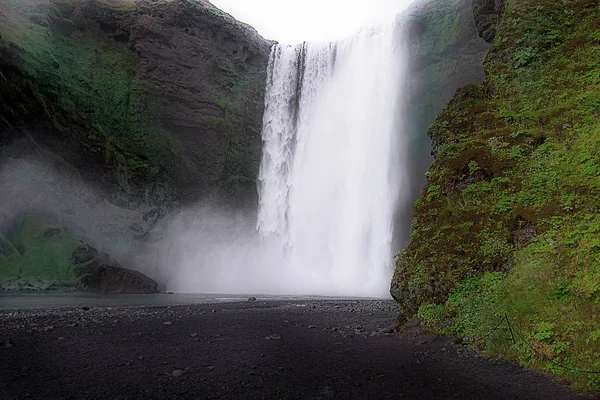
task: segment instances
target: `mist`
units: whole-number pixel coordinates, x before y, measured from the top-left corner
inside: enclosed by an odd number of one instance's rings
[[[402,200],[408,166],[403,164],[402,120],[398,118],[404,68],[403,40],[391,23],[385,27],[363,30],[350,38],[334,43],[274,47],[269,68],[263,136],[264,151],[259,180],[260,204],[258,210],[229,210],[214,202],[205,202],[172,211],[159,219],[147,201],[134,202],[91,185],[76,169],[50,153],[39,149],[27,157],[5,158],[0,167],[0,232],[10,235],[22,215],[33,214],[48,216],[66,228],[71,234],[110,256],[127,268],[135,269],[158,281],[169,291],[184,293],[353,296],[387,298],[393,263],[394,215],[398,201]]]
[[[262,294],[269,295],[350,295],[348,288],[336,290],[332,287],[332,278],[326,269],[319,271],[309,265],[304,268],[292,268],[283,248],[283,243],[280,238],[265,238],[260,236],[256,229],[256,215],[252,212],[219,210],[207,205],[183,211],[164,220],[157,229],[155,254],[160,261],[161,269],[160,274],[168,289],[180,293]],[[356,295],[369,295],[357,291]]]
[[[413,0],[373,0],[369,1],[345,0],[317,0],[295,1],[263,0],[246,0],[242,2],[238,0],[209,0],[212,4],[229,13],[239,20],[249,24],[255,28],[266,38],[287,44],[296,44],[304,41],[321,42],[327,42],[344,39],[354,34],[364,27],[390,23],[400,13],[406,9]]]
[[[16,229],[21,215],[38,215],[48,217],[67,229],[71,235],[116,258],[127,263],[131,262],[132,251],[138,244],[137,237],[142,236],[151,226],[151,221],[145,221],[143,216],[152,209],[137,204],[129,207],[115,205],[115,199],[106,197],[102,191],[87,185],[77,170],[49,152],[41,151],[41,154],[32,154],[6,160],[0,164],[0,232],[9,235]]]

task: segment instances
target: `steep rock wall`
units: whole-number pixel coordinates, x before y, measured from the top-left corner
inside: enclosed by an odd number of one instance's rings
[[[492,43],[496,34],[497,26],[500,22],[503,14],[504,14],[505,0],[474,0],[473,5],[473,12],[477,28],[480,36],[488,43]]]
[[[0,187],[0,232],[10,238],[18,229],[22,215],[40,215],[52,219],[74,236],[118,259],[123,265],[148,270],[148,266],[136,264],[134,250],[164,215],[175,208],[201,201],[210,202],[217,207],[256,208],[256,179],[260,159],[262,119],[266,73],[271,43],[258,35],[254,29],[239,22],[203,0],[83,0],[27,0],[23,1],[0,1]],[[3,255],[0,259],[0,276],[8,279],[10,287],[17,276],[9,271],[15,265]]]
[[[119,194],[126,201],[141,201],[161,203],[190,202],[213,195],[248,205],[255,201],[254,180],[258,170],[265,76],[271,43],[263,39],[251,28],[240,23],[203,0],[145,1],[113,0],[96,1],[46,0],[29,0],[21,2],[3,2],[0,6],[0,70],[1,74],[0,129],[5,158],[29,153],[39,147],[50,151],[78,169],[86,181],[94,183],[113,195]]]
[[[600,389],[595,375],[581,372],[599,370],[598,309],[600,292],[598,242],[600,191],[599,123],[600,7],[597,0],[550,1],[538,0],[512,0],[507,3],[485,63],[486,79],[482,85],[468,85],[460,89],[449,104],[438,115],[429,132],[434,144],[435,160],[427,172],[427,183],[415,205],[409,246],[398,255],[391,292],[401,307],[400,323],[415,315],[438,332],[466,337],[469,342],[485,336],[476,345],[490,354],[517,359],[525,365],[556,374],[573,383],[577,388],[599,393]],[[519,334],[515,342],[505,339],[509,321]]]
[[[406,27],[404,34],[409,44],[409,67],[406,93],[401,94],[406,100],[406,106],[401,116],[403,129],[399,134],[407,136],[409,149],[407,153],[409,180],[408,187],[401,188],[410,192],[407,204],[413,204],[425,183],[424,173],[431,163],[431,144],[427,134],[428,127],[434,120],[438,111],[442,109],[452,97],[458,88],[469,83],[480,83],[484,80],[483,62],[489,47],[485,41],[479,38],[471,6],[471,0],[450,0],[438,1],[426,0],[416,2],[398,17],[399,26]],[[400,249],[407,241],[411,215],[411,207],[401,203],[396,223],[395,248]]]

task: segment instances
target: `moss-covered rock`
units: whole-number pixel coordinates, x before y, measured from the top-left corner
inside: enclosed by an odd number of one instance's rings
[[[143,274],[122,268],[118,263],[81,241],[68,234],[64,228],[45,217],[31,215],[20,218],[16,230],[11,236],[11,242],[0,236],[2,255],[0,259],[0,287],[6,290],[38,290],[59,289],[86,290],[104,293],[157,293],[157,283]]]
[[[15,257],[19,255],[19,253],[12,243],[3,235],[0,232],[0,255],[4,260],[8,260],[11,257]]]
[[[600,9],[597,0],[550,1],[542,0],[512,0],[506,2],[506,11],[484,64],[487,76],[483,85],[470,85],[460,89],[446,108],[439,113],[429,132],[434,144],[435,160],[427,172],[427,184],[415,205],[410,243],[398,257],[391,293],[401,303],[404,321],[415,314],[439,332],[465,336],[471,340],[488,335],[506,314],[523,337],[515,343],[506,339],[505,325],[477,345],[489,354],[518,359],[525,365],[554,373],[572,382],[580,389],[600,392],[599,380],[581,371],[600,369],[600,322],[596,317],[600,312],[600,249],[598,242],[600,219],[600,119],[599,115]]]
[[[20,219],[18,228],[11,238],[11,242],[15,249],[20,253],[20,257],[14,258],[9,257],[8,262],[0,263],[0,281],[6,286],[13,286],[40,289],[46,289],[52,286],[71,286],[76,284],[76,280],[73,274],[73,264],[69,258],[73,251],[80,247],[83,243],[67,235],[63,229],[45,217],[35,216],[26,216]]]
[[[36,0],[25,2],[4,2],[0,7],[1,38],[0,43],[0,146],[16,138],[30,139],[78,168],[88,180],[97,182],[110,192],[119,191],[154,202],[192,201],[215,193],[231,198],[236,194],[250,204],[255,196],[251,189],[258,170],[265,75],[271,43],[263,39],[252,29],[238,22],[205,1],[108,1]]]
[[[25,216],[20,218],[16,232],[11,237],[11,242],[19,251],[22,254],[33,249],[54,238],[59,239],[63,239],[67,236],[63,228],[56,224],[46,217],[30,215],[32,216]]]
[[[408,160],[403,160],[408,166],[410,177],[409,186],[402,189],[409,193],[406,204],[401,204],[398,219],[395,225],[399,231],[410,225],[411,208],[409,204],[413,204],[425,183],[424,172],[431,163],[431,147],[426,134],[429,126],[434,120],[438,111],[444,107],[454,94],[457,88],[470,83],[480,83],[485,79],[482,64],[490,46],[479,37],[473,16],[471,0],[428,0],[414,2],[410,8],[400,16],[401,26],[406,28],[405,34],[409,43],[409,51],[408,58],[410,62],[405,94],[407,99],[406,108],[402,115],[405,139],[402,143],[411,147],[407,153]],[[396,233],[397,249],[407,241],[408,231]]]

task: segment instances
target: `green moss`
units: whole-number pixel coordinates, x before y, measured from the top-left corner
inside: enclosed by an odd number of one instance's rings
[[[22,255],[4,257],[0,262],[0,283],[4,286],[16,288],[25,287],[40,289],[46,289],[56,286],[75,286],[78,282],[74,274],[74,262],[71,258],[74,251],[83,246],[82,242],[70,237],[62,228],[45,217],[35,216],[26,216],[21,219],[18,229],[11,238],[12,245],[22,253]]]
[[[71,5],[74,1],[53,1],[34,9],[29,8],[25,5],[12,11],[11,23],[7,30],[6,39],[19,47],[24,69],[35,85],[33,89],[48,118],[60,131],[73,130],[73,126],[77,126],[77,138],[91,154],[115,172],[118,180],[126,190],[130,185],[143,185],[170,169],[176,157],[168,135],[160,130],[154,121],[153,98],[138,81],[135,53],[127,45],[104,36],[97,22],[91,20],[86,22],[85,29],[67,28],[73,23],[62,17],[59,10]],[[130,11],[128,7],[135,7],[134,2],[123,1],[105,3],[119,12]],[[49,28],[31,23],[31,13],[50,24]]]
[[[430,130],[437,158],[427,173],[428,183],[415,206],[410,245],[399,255],[391,292],[401,301],[406,318],[415,313],[440,332],[462,335],[470,339],[485,336],[506,312],[536,352],[526,345],[514,345],[502,330],[480,345],[488,354],[506,356],[520,360],[524,365],[554,373],[585,390],[600,392],[600,382],[591,375],[559,368],[557,362],[579,370],[600,370],[600,344],[593,334],[600,329],[598,315],[600,304],[600,178],[600,116],[598,88],[600,84],[600,46],[588,37],[600,27],[597,1],[512,0],[507,2],[507,12],[485,63],[487,78],[483,86],[467,86],[460,90],[447,108],[441,111]]]
[[[14,246],[24,252],[36,247],[50,238],[55,237],[62,237],[65,235],[63,229],[47,218],[39,216],[25,216],[20,219],[18,229],[11,237],[11,241]]]

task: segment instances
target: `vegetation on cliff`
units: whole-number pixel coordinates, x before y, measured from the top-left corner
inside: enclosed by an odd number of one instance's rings
[[[14,233],[8,238],[0,234],[0,290],[23,291],[35,291],[55,289],[68,290],[86,290],[105,293],[156,293],[158,289],[157,283],[141,273],[122,268],[118,263],[81,241],[68,234],[64,227],[45,217],[32,215],[20,217]]]
[[[33,138],[38,144],[77,166],[98,165],[92,179],[112,183],[112,187],[131,195],[159,195],[190,201],[220,191],[237,192],[240,186],[253,188],[258,169],[265,72],[270,44],[254,31],[204,1],[175,0],[142,2],[125,0],[85,1],[63,0],[30,0],[22,2],[3,2],[0,6],[0,88],[0,131],[5,132],[1,145],[17,138]]]
[[[398,28],[403,29],[408,46],[409,69],[404,94],[408,100],[404,105],[403,120],[403,133],[407,139],[409,148],[405,162],[410,165],[408,182],[403,189],[408,194],[405,199],[406,203],[399,205],[400,209],[396,219],[395,247],[400,249],[408,240],[412,205],[416,200],[424,183],[424,173],[431,163],[429,139],[426,134],[428,127],[434,120],[438,111],[452,98],[457,88],[470,83],[483,83],[484,75],[482,64],[490,45],[479,37],[473,16],[471,0],[421,0],[414,2],[399,18]]]
[[[524,365],[554,373],[574,383],[575,387],[600,392],[600,375],[581,372],[600,369],[600,187],[600,9],[597,0],[512,0],[505,3],[505,12],[484,66],[488,77],[482,86],[470,85],[460,89],[449,105],[439,113],[429,132],[433,142],[435,161],[427,173],[427,184],[415,206],[410,243],[399,255],[391,292],[403,308],[403,321],[415,314],[440,332],[463,336],[470,340],[486,336],[505,314],[524,338],[512,343],[506,324],[476,345],[488,354],[519,359]]]
[[[143,239],[159,220],[173,208],[208,199],[217,205],[254,207],[261,145],[261,128],[267,65],[271,42],[262,38],[256,31],[203,0],[9,0],[0,2],[0,165],[4,189],[0,191],[0,288],[36,288],[84,285],[88,287],[70,257],[82,244],[72,234],[117,257],[127,252],[121,239],[130,234],[132,241]],[[14,252],[14,227],[27,215],[47,216],[61,222],[66,233]],[[127,282],[128,290],[145,279],[107,263],[94,266],[92,282],[103,282],[99,290],[122,290],[111,286]],[[99,213],[105,212],[107,221],[101,228],[89,215],[67,218],[83,210],[78,203],[86,203],[93,208],[97,201]],[[61,185],[32,200],[19,198],[55,182],[72,182],[73,186]],[[49,173],[31,182],[27,166],[35,164]],[[122,237],[106,233],[122,231]],[[119,241],[112,247],[110,240]]]

